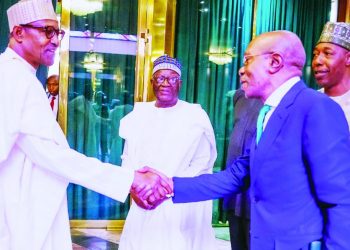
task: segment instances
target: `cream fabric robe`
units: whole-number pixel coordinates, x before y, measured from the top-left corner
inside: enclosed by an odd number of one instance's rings
[[[121,168],[108,164],[103,164],[96,159],[87,157],[74,151],[69,148],[64,135],[57,123],[49,105],[45,92],[35,75],[35,70],[12,50],[8,48],[0,57],[0,145],[0,250],[63,250],[72,249],[69,225],[66,195],[66,188],[69,182],[78,184],[111,197],[119,201],[125,201],[133,179],[133,171]]]
[[[136,103],[134,110],[120,121],[120,136],[125,139],[125,145],[122,157],[122,166],[126,168],[132,168],[144,166],[151,166],[170,176],[194,176],[205,173],[211,173],[214,162],[217,154],[213,129],[206,113],[198,104],[191,104],[179,100],[175,106],[168,108],[156,108],[154,102],[144,103]],[[143,210],[133,203],[128,214],[122,234],[120,242],[119,250],[210,250],[217,249],[214,232],[211,225],[212,215],[212,202],[208,201],[195,203],[175,204],[169,198],[154,210]]]

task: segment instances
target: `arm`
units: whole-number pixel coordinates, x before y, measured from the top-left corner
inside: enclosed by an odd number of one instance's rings
[[[217,173],[211,174],[205,174],[195,177],[184,178],[178,177],[173,177],[174,194],[173,201],[175,203],[182,203],[200,201],[215,199],[223,197],[230,194],[240,192],[241,188],[244,184],[244,179],[248,177],[249,169],[249,156],[245,155],[237,159],[233,164],[225,170]]]
[[[107,163],[103,163],[96,159],[91,157],[87,157],[69,148],[60,146],[50,140],[46,140],[33,136],[22,134],[17,142],[20,148],[31,160],[31,161],[44,170],[48,171],[72,183],[78,184],[119,201],[124,202],[131,188],[140,190],[156,192],[160,187],[164,188],[167,192],[172,192],[171,187],[162,178],[155,174],[150,172],[144,173],[139,173],[132,170],[118,167]]]
[[[35,136],[24,134],[20,134],[17,144],[33,163],[39,167],[70,182],[83,186],[122,202],[124,202],[128,194],[134,179],[134,171],[118,167],[107,163],[103,163],[96,159],[97,158],[88,157],[73,150],[68,147],[59,145],[53,141],[44,139]]]

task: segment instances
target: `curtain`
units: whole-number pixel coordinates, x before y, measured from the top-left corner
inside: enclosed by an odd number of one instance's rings
[[[307,58],[303,76],[304,80],[308,83],[310,87],[317,88],[317,85],[312,75],[311,66],[312,57],[313,53],[313,49],[319,38],[324,24],[329,21],[331,5],[331,0],[307,0],[309,1],[301,0],[258,0],[256,26],[257,35],[264,32],[283,29],[291,31],[297,34],[303,43],[306,51]]]
[[[306,49],[307,61],[304,71],[304,78],[312,87],[316,86],[311,75],[311,69],[312,51],[324,24],[329,19],[330,5],[331,0],[251,0],[247,1],[235,0],[214,0],[204,1],[196,0],[192,1],[178,0],[177,5],[177,16],[175,50],[175,56],[183,63],[182,75],[183,85],[179,96],[188,102],[200,103],[207,112],[214,128],[217,143],[218,157],[214,167],[214,172],[225,168],[226,154],[228,143],[233,121],[233,102],[232,98],[236,89],[240,87],[238,75],[238,71],[242,63],[243,54],[252,36],[254,6],[257,2],[256,14],[256,33],[259,34],[263,32],[280,29],[291,30],[299,35]],[[209,60],[210,52],[218,48],[219,54],[230,54],[231,49],[233,53],[232,63],[217,65]],[[225,220],[225,216],[222,210],[220,201],[214,201],[213,224]]]
[[[102,161],[121,166],[120,156],[122,152],[123,142],[119,135],[119,120],[132,110],[134,97],[135,69],[136,56],[95,52],[92,42],[90,51],[84,52],[70,51],[67,117],[67,137],[70,147],[88,156],[97,158]],[[137,34],[137,0],[128,1],[116,0],[103,1],[104,6],[103,10],[98,12],[80,16],[71,14],[71,30],[84,32],[93,39],[97,39],[101,33],[120,34]],[[68,189],[68,199],[70,219],[91,220],[98,220],[125,219],[129,208],[129,199],[124,204],[77,185],[71,184]],[[89,70],[84,64],[84,59],[88,56],[92,56],[103,60],[103,69],[97,70]]]
[[[7,16],[7,12],[6,12],[9,7],[17,2],[17,0],[4,0],[0,1],[0,48],[1,54],[6,48],[8,43],[9,33],[8,20]]]
[[[252,22],[253,4],[252,0],[248,1],[240,0],[234,1],[230,0],[214,1],[191,1],[181,0],[177,2],[177,16],[175,50],[175,55],[182,63],[182,78],[183,82],[180,94],[180,98],[189,102],[198,103],[207,111],[214,129],[217,143],[218,157],[214,167],[214,171],[218,171],[224,168],[226,159],[226,154],[229,136],[231,131],[233,120],[233,100],[234,90],[239,88],[239,84],[238,71],[241,64],[243,52],[251,39],[252,35]],[[209,61],[209,52],[223,55],[232,54],[232,62],[227,64],[219,65]],[[214,201],[213,218],[213,223],[218,223],[221,219],[220,201]]]

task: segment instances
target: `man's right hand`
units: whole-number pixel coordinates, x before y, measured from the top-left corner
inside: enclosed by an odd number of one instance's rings
[[[149,167],[144,167],[136,171],[135,170],[135,175],[131,190],[130,189],[131,196],[137,205],[145,209],[153,209],[161,203],[168,197],[172,195],[173,191],[172,184],[172,180],[163,174]]]

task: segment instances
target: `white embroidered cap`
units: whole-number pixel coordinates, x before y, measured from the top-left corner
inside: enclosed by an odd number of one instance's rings
[[[27,24],[39,20],[48,19],[57,21],[57,17],[52,4],[52,0],[21,0],[13,5],[7,10],[7,14],[8,18],[10,32],[12,32],[13,28],[21,24]]]
[[[164,55],[159,57],[154,61],[152,75],[157,71],[163,69],[170,69],[174,71],[179,74],[180,77],[181,75],[181,63],[175,58],[173,58],[167,55]]]
[[[350,23],[340,22],[327,22],[324,27],[319,40],[318,43],[331,43],[342,47],[348,50],[350,50]]]

